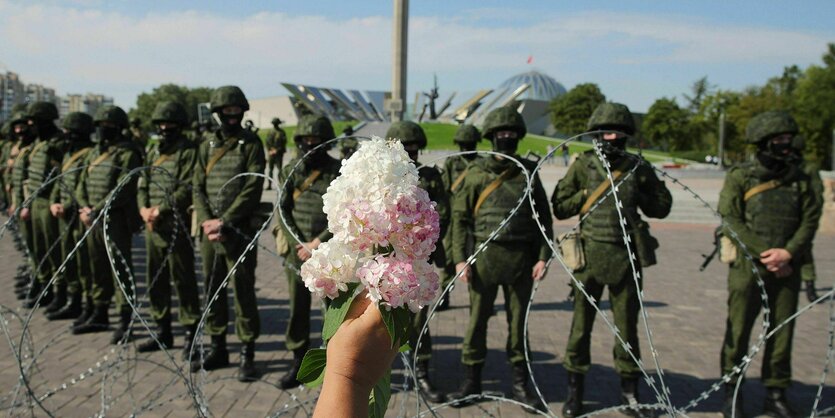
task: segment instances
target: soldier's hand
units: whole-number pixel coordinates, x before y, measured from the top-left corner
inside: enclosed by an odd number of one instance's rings
[[[787,265],[792,258],[792,255],[787,250],[780,248],[773,248],[765,251],[760,254],[760,262],[767,267],[768,271],[775,272]]]
[[[319,246],[322,242],[317,238],[312,241],[304,244],[296,244],[295,248],[297,252],[297,255],[300,260],[304,262],[311,257],[311,252]]]
[[[539,281],[545,277],[546,265],[546,261],[539,260],[534,266],[532,270],[532,279],[535,281]]]
[[[88,207],[84,207],[80,209],[79,208],[79,213],[81,221],[85,225],[89,227],[92,225],[92,221],[93,221],[92,217],[90,216],[92,212],[92,208]]]
[[[160,213],[159,208],[159,206],[155,206],[151,208],[149,208],[149,221],[150,223],[154,223],[156,222],[158,218]]]
[[[7,215],[11,217],[14,213],[16,209],[15,205],[10,205],[7,209]]]
[[[150,214],[151,208],[147,208],[143,207],[139,209],[139,211],[140,215],[144,223],[149,224],[147,223],[151,223],[150,216]]]
[[[806,292],[807,300],[811,303],[818,299],[818,295],[816,289],[814,281],[809,281],[807,282],[806,283]]]
[[[455,265],[456,274],[462,273],[460,275],[461,280],[465,283],[469,283],[471,276],[472,271],[470,265],[466,262],[461,262]]]
[[[30,219],[30,209],[28,208],[22,208],[19,215],[20,219],[26,221]]]
[[[224,222],[220,219],[210,219],[205,221],[201,224],[204,234],[212,241],[212,236],[216,235],[220,235],[220,232]]]
[[[50,205],[50,211],[54,218],[55,217],[63,217],[64,211],[63,205],[59,203],[54,203]]]

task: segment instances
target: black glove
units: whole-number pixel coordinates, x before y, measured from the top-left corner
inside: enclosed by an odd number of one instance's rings
[[[810,303],[813,302],[818,299],[818,295],[815,286],[814,281],[808,281],[806,285],[806,294],[807,298]]]

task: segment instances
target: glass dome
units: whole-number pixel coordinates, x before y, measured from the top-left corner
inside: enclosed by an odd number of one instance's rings
[[[566,88],[553,78],[537,71],[529,71],[514,76],[508,79],[501,84],[497,90],[508,88],[509,92],[526,83],[531,85],[519,98],[519,100],[531,99],[536,100],[549,101],[566,93]]]

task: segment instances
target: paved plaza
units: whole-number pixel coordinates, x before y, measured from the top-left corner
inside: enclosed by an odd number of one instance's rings
[[[262,336],[257,342],[256,361],[262,380],[246,385],[235,380],[240,345],[230,327],[230,350],[233,367],[209,373],[189,374],[180,358],[181,330],[176,326],[175,349],[169,353],[137,354],[134,343],[116,347],[108,345],[110,333],[75,336],[69,333],[69,321],[48,322],[40,309],[30,315],[11,292],[15,267],[20,260],[8,233],[0,241],[0,255],[4,268],[0,273],[0,312],[4,318],[0,348],[0,411],[11,416],[87,417],[99,414],[111,416],[191,417],[197,415],[193,393],[204,399],[212,416],[259,417],[279,415],[306,416],[312,411],[316,391],[299,389],[283,392],[276,387],[277,379],[289,368],[291,357],[283,345],[288,315],[287,286],[281,261],[266,249],[274,248],[271,235],[261,236],[257,271],[257,293],[262,322]],[[727,267],[716,260],[701,273],[702,254],[710,253],[716,222],[709,211],[682,189],[670,184],[676,203],[669,221],[651,223],[653,234],[660,240],[659,264],[645,270],[644,306],[661,375],[651,354],[649,337],[641,320],[641,350],[647,371],[659,387],[663,379],[675,407],[683,408],[719,380],[719,354],[725,328]],[[558,414],[565,398],[566,373],[561,364],[571,318],[571,305],[567,300],[569,275],[555,263],[538,289],[528,322],[533,372],[553,412]],[[794,341],[793,384],[787,396],[807,415],[816,396],[823,373],[829,341],[830,307],[823,303],[798,317]],[[452,295],[452,308],[436,315],[431,323],[434,350],[432,378],[443,391],[455,391],[464,377],[459,355],[468,318],[466,288],[458,285]],[[613,368],[612,351],[614,336],[599,317],[592,341],[593,366],[586,380],[586,408],[593,411],[619,403],[619,382]],[[507,332],[502,295],[496,300],[496,315],[490,320],[488,364],[484,372],[484,391],[508,396],[511,372],[504,353]],[[821,233],[814,242],[821,295],[831,289],[835,270],[835,234]],[[442,408],[435,412],[442,417],[477,416],[515,417],[527,415],[518,405],[488,400],[463,409]],[[748,371],[744,394],[746,415],[755,416],[762,412],[764,389],[758,380],[761,358],[757,355]],[[721,176],[681,174],[682,180],[715,206],[722,180]],[[394,393],[388,416],[414,416],[417,408],[413,392]],[[691,417],[719,416],[721,393],[714,393],[687,411]],[[141,237],[136,236],[133,255],[139,280],[144,283],[144,248]],[[549,194],[565,168],[550,165],[543,173],[543,182]],[[820,410],[835,405],[835,387],[830,383],[823,388]],[[144,320],[150,321],[143,283],[138,286]],[[405,379],[398,359],[392,381],[400,389]],[[642,401],[655,403],[655,397],[645,382],[640,387]],[[571,221],[555,222],[555,232],[563,232],[573,225]],[[23,353],[24,381],[12,347]],[[313,330],[321,327],[322,315],[317,309],[313,316]],[[141,339],[148,334],[141,324],[135,324],[136,335]],[[600,307],[609,314],[606,295]],[[275,192],[265,192],[265,200],[272,198]],[[621,414],[605,412],[599,416],[617,416]],[[801,296],[801,307],[807,304],[805,296]],[[23,322],[29,323],[23,336]]]

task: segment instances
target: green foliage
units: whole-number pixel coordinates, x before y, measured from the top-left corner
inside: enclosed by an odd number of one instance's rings
[[[707,96],[713,91],[714,87],[709,84],[707,76],[705,76],[695,81],[691,87],[691,94],[689,95],[685,94],[684,97],[687,102],[687,107],[690,112],[694,114],[696,113],[701,109],[702,103]]]
[[[551,114],[551,120],[555,128],[560,132],[570,135],[575,135],[584,132],[589,118],[598,105],[605,102],[606,98],[597,85],[592,83],[584,83],[576,86],[563,95],[553,100],[549,106]]]
[[[655,147],[667,150],[676,151],[692,149],[693,145],[692,136],[692,130],[690,126],[690,114],[679,106],[675,99],[661,98],[653,103],[643,120],[642,130],[644,137],[648,143]]]
[[[296,378],[310,388],[319,386],[323,381],[326,362],[326,349],[311,349],[306,352]]]
[[[147,131],[153,129],[151,119],[154,109],[159,101],[174,101],[182,104],[185,108],[188,115],[189,123],[197,119],[197,104],[202,103],[209,102],[212,89],[208,87],[201,87],[191,88],[174,84],[164,84],[155,88],[149,93],[142,92],[137,98],[137,107],[130,110],[129,115],[130,118],[139,117],[142,121],[142,128]]]
[[[375,384],[369,399],[369,418],[384,418],[385,414],[391,395],[391,369],[389,369],[380,381]]]
[[[409,331],[411,324],[411,315],[409,309],[401,306],[401,308],[391,309],[381,309],[380,311],[383,321],[392,340],[392,347],[398,342],[402,345],[408,342]]]
[[[350,308],[351,304],[356,296],[355,291],[358,286],[358,283],[347,284],[348,290],[342,293],[335,299],[331,303],[326,312],[322,333],[322,339],[327,342],[336,332],[344,320]]]
[[[804,155],[809,160],[831,170],[835,164],[832,160],[832,145],[833,129],[835,129],[835,44],[829,44],[829,51],[823,58],[825,66],[810,66],[799,81],[793,95],[793,105],[792,113],[799,125],[801,133],[805,138],[805,146]]]

